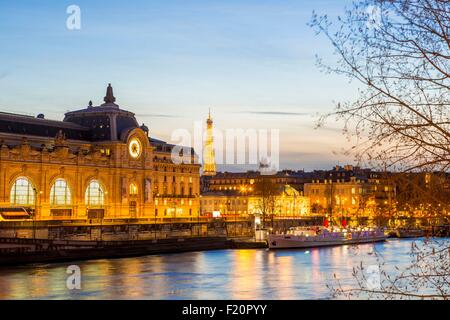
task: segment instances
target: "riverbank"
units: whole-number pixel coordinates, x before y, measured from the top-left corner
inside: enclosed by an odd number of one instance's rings
[[[85,241],[63,240],[24,239],[10,238],[0,238],[0,266],[5,265],[18,265],[36,263],[62,262],[80,260],[87,260],[107,258],[109,259],[169,253],[178,253],[194,251],[203,251],[223,249],[248,249],[263,248],[267,247],[267,243],[250,241],[250,239],[230,239],[226,237],[203,237],[197,238],[192,238],[165,239],[149,240],[121,241]]]
[[[192,251],[201,251],[232,248],[232,241],[224,237],[212,237],[210,238],[191,238],[148,240],[126,241],[88,241],[54,240],[12,239],[0,239],[0,265],[14,265],[49,262],[61,262],[79,260],[86,260],[108,258],[118,258],[139,256],[164,253],[176,253]]]
[[[157,254],[226,249],[250,249],[267,248],[267,243],[251,241],[253,237],[251,223],[241,221],[232,223],[213,223],[202,227],[198,225],[180,226],[171,226],[170,230],[161,225],[159,233],[143,231],[130,225],[120,226],[100,226],[78,227],[69,226],[45,227],[46,236],[52,234],[57,239],[39,239],[10,237],[0,236],[0,265],[18,265],[34,263],[49,263],[82,260],[133,257]],[[423,233],[427,236],[448,236],[449,228],[447,226],[433,228]],[[43,233],[28,226],[21,226],[21,231],[27,231],[27,236]],[[143,228],[150,228],[147,224]],[[170,238],[156,238],[159,236]],[[289,225],[294,223],[289,220]],[[294,221],[300,223],[305,221]],[[197,234],[202,236],[191,236]],[[127,230],[122,230],[125,226]],[[399,236],[403,238],[407,236]]]

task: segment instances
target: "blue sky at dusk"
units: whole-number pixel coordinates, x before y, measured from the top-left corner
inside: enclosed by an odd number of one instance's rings
[[[338,163],[344,164],[350,160],[338,152],[348,144],[340,132],[338,123],[329,123],[325,129],[314,130],[317,113],[332,111],[335,101],[351,100],[356,95],[356,85],[339,76],[321,73],[315,64],[315,53],[326,59],[332,59],[332,47],[323,36],[316,36],[308,24],[313,10],[333,16],[341,14],[351,1],[308,1],[304,0],[276,1],[249,0],[195,1],[108,1],[0,0],[0,111],[32,114],[44,113],[46,118],[61,119],[66,111],[85,107],[91,99],[96,106],[102,102],[108,82],[112,83],[117,102],[123,108],[136,113],[138,121],[147,125],[151,135],[170,141],[171,132],[178,128],[192,129],[194,121],[204,120],[210,107],[217,128],[280,128],[281,167],[297,169],[328,168]],[[81,30],[71,31],[66,28],[66,8],[73,3],[81,8]]]

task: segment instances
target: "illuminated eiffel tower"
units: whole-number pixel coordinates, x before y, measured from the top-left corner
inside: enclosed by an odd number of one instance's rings
[[[203,176],[212,176],[216,175],[215,151],[214,149],[213,128],[213,122],[211,117],[210,110],[209,113],[208,118],[206,122],[207,126],[206,131],[206,137],[203,152]]]

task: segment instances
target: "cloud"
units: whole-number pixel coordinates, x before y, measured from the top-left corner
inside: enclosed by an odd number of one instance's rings
[[[237,112],[235,113],[245,114],[264,115],[270,115],[289,116],[306,116],[310,115],[310,113],[300,112],[292,112],[272,111],[243,111],[241,112]]]
[[[0,80],[4,79],[5,78],[10,74],[10,71],[6,70],[2,70],[4,71],[0,71]]]
[[[153,114],[149,113],[151,114],[136,114],[136,116],[141,117],[146,117],[163,118],[181,118],[181,116],[168,114]]]
[[[333,127],[328,126],[324,125],[326,126],[321,126],[317,128],[313,128],[319,131],[325,131],[341,133],[342,135],[343,131],[343,128]]]

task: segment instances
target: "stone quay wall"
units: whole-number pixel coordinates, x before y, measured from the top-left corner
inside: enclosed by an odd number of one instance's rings
[[[230,238],[237,237],[254,237],[254,222],[245,220],[243,221],[231,221],[197,222],[144,224],[140,223],[108,224],[78,225],[73,223],[64,225],[54,225],[42,223],[4,223],[0,224],[0,238],[45,239],[97,241],[115,241],[138,240],[170,239],[177,238],[191,238],[226,237]]]

